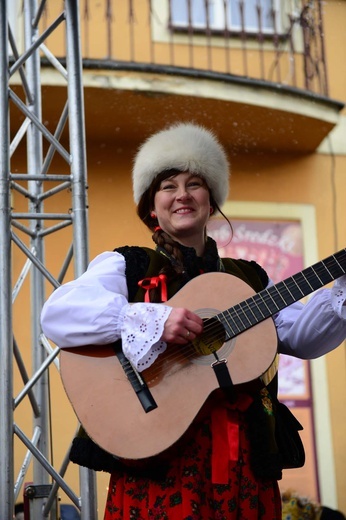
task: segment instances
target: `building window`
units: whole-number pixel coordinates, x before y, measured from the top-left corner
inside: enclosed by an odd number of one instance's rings
[[[249,33],[257,33],[259,32],[273,34],[275,26],[274,19],[280,20],[279,14],[280,4],[277,0],[186,0],[170,0],[172,28],[186,28],[191,27],[202,30],[209,29],[217,31],[226,29],[232,32],[239,32],[244,30]],[[279,30],[278,26],[275,30]]]

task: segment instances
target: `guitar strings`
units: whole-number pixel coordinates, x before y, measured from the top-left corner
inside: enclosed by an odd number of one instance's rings
[[[335,255],[324,261],[280,282],[276,285],[255,294],[244,301],[236,304],[230,309],[225,310],[214,316],[205,320],[202,336],[204,335],[211,336],[217,330],[213,341],[225,341],[225,329],[220,334],[220,322],[223,327],[225,320],[231,331],[226,341],[246,330],[257,323],[266,319],[290,304],[280,293],[278,286],[281,286],[288,291],[292,303],[301,298],[296,298],[292,295],[298,290],[302,298],[306,295],[296,280],[300,276],[308,285],[312,292],[315,290],[313,284],[317,279],[319,286],[324,285],[321,278],[327,272],[328,276],[334,278],[327,266],[328,262],[331,263],[330,269],[334,266],[333,258],[336,262],[341,270],[345,275],[345,270],[339,262],[343,262],[346,258],[346,249],[338,252],[339,261],[335,259]],[[155,362],[150,369],[154,378],[158,376],[161,371],[162,365],[171,362],[183,362],[198,355],[192,342],[187,344],[179,346],[175,345],[175,349],[169,346],[170,352],[166,351],[164,359],[159,357]],[[228,315],[232,320],[233,328],[228,321],[225,316]],[[246,309],[250,312],[255,321],[251,320]],[[279,296],[279,306],[274,299]],[[133,367],[128,361],[128,369]],[[260,305],[264,305],[266,307],[261,309]],[[246,321],[249,323],[250,327],[246,325]],[[246,318],[244,323],[242,318]],[[136,377],[134,372],[133,377]]]
[[[184,345],[169,345],[167,350],[164,353],[164,355],[159,356],[153,365],[152,365],[146,370],[150,372],[150,379],[155,379],[161,374],[163,365],[165,365],[165,372],[167,372],[167,365],[186,362],[190,359],[195,358],[198,354],[192,342],[190,342]],[[219,331],[214,337],[214,341],[222,341],[222,345],[224,342],[224,332],[220,333]],[[132,364],[128,361],[123,365],[125,371],[127,367],[130,371],[132,368]],[[206,326],[209,335],[210,331],[216,328],[215,326]],[[133,371],[132,376],[134,380],[137,379],[137,375]],[[217,327],[220,331],[220,322]],[[210,353],[205,355],[213,355],[211,350]],[[130,381],[129,373],[127,375]],[[202,337],[204,334],[203,330]],[[146,381],[147,385],[148,381]]]
[[[192,358],[196,357],[197,353],[192,341],[184,345],[178,345],[176,344],[168,346],[168,350],[165,351],[164,356],[159,357],[152,366],[145,370],[150,370],[151,379],[158,377],[161,372],[163,365],[168,365],[173,363],[182,363],[187,361]],[[123,366],[124,370],[129,369],[130,373],[132,368],[131,362],[127,360]],[[214,339],[216,341],[224,340],[224,334],[219,332]],[[138,377],[135,372],[132,373],[133,381]],[[209,333],[214,327],[207,327]],[[130,380],[131,374],[127,374]],[[211,350],[208,355],[212,354]]]
[[[255,319],[261,317],[265,319],[285,306],[289,305],[291,302],[285,299],[280,292],[279,287],[280,286],[287,290],[292,303],[301,298],[296,298],[292,295],[298,290],[301,297],[306,295],[295,279],[301,276],[313,292],[316,288],[310,282],[312,283],[318,279],[319,286],[324,285],[321,279],[327,270],[328,276],[334,278],[327,266],[328,262],[322,262],[321,265],[315,268],[308,268],[302,272],[295,275],[281,282],[276,285],[264,290],[250,298],[246,300],[241,304],[237,304],[234,308],[224,312],[237,317],[245,316],[248,322],[252,322],[251,321],[245,308],[246,305]],[[261,308],[255,300],[263,303],[270,314],[263,314]],[[344,249],[339,255],[341,257],[346,257]],[[339,267],[344,274],[345,272],[344,268],[337,262]],[[275,299],[278,295],[280,299],[278,305]],[[275,307],[273,312],[271,308],[273,303]],[[241,315],[237,312],[237,308],[241,310]],[[259,314],[255,313],[259,310]]]

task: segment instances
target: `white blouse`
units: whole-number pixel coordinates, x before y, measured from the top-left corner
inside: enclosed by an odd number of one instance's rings
[[[42,329],[45,335],[61,348],[84,346],[89,344],[102,345],[121,339],[124,354],[139,371],[153,363],[160,353],[166,349],[166,343],[161,341],[164,325],[173,307],[163,304],[141,303],[129,304],[125,272],[125,259],[121,254],[114,252],[104,252],[93,260],[86,271],[80,277],[57,288],[43,306],[41,317]],[[273,317],[277,330],[280,352],[305,359],[316,358],[336,348],[346,337],[346,275],[336,280],[332,289],[322,289],[315,292],[305,305],[298,301],[282,310]]]

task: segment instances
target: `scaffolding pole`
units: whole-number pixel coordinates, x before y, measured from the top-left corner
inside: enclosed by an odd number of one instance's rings
[[[51,432],[49,367],[54,364],[59,369],[57,357],[59,349],[53,348],[40,331],[40,315],[44,300],[47,281],[55,288],[59,286],[72,259],[75,276],[79,276],[87,267],[88,255],[87,188],[85,130],[80,39],[79,6],[78,0],[65,0],[58,17],[49,27],[45,27],[44,13],[48,6],[56,3],[52,0],[13,2],[19,8],[13,20],[9,19],[10,1],[0,1],[0,316],[1,328],[0,361],[0,485],[0,519],[9,519],[13,517],[14,504],[21,493],[27,497],[30,504],[30,520],[58,517],[57,492],[60,487],[80,510],[82,520],[97,520],[96,480],[94,472],[84,468],[80,470],[80,497],[75,493],[64,479],[68,461],[67,454],[60,470],[55,469],[51,461],[54,441]],[[54,133],[48,129],[42,116],[41,62],[43,55],[49,62],[52,70],[63,76],[66,86],[66,102]],[[13,303],[30,275],[30,292],[31,366],[28,370],[21,355],[24,347],[17,342],[13,321]],[[46,237],[66,227],[71,227],[71,245],[66,252],[60,275],[55,277],[46,267]],[[66,54],[66,70],[46,45],[47,38],[63,26],[65,36]],[[66,211],[53,214],[45,212],[44,201],[57,195],[67,188],[71,190],[71,205]],[[15,412],[24,400],[29,400],[32,413],[32,428],[31,437],[14,422]],[[14,435],[27,450],[16,481],[14,475]],[[17,280],[13,280],[11,267],[14,247],[19,249],[25,260]],[[17,153],[23,153],[23,146],[26,151],[26,171],[16,174],[10,169]],[[68,172],[50,174],[49,169],[56,153],[66,162]],[[15,212],[11,207],[11,196],[13,192],[27,201],[27,212]],[[24,386],[17,396],[13,395],[14,366],[18,367]],[[12,106],[22,114],[20,127],[15,130],[11,128],[10,110]],[[67,120],[69,130],[68,149],[59,141]],[[24,485],[28,468],[32,463],[33,481],[26,489]],[[22,96],[12,88],[11,79],[15,76],[20,86]],[[21,25],[24,31],[23,38],[18,29]]]
[[[10,220],[10,192],[9,187],[10,143],[8,105],[8,73],[7,54],[8,42],[6,2],[0,2],[0,118],[0,216],[0,331],[1,336],[0,349],[0,441],[1,445],[0,454],[1,479],[0,494],[0,518],[7,519],[12,518],[13,510],[13,412],[12,400],[13,391],[12,368],[13,364],[12,353],[12,334],[11,285],[11,253],[9,224]]]

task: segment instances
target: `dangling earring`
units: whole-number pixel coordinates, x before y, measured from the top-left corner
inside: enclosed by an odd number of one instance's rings
[[[153,212],[151,212],[150,215],[151,218],[156,219],[156,214]]]

